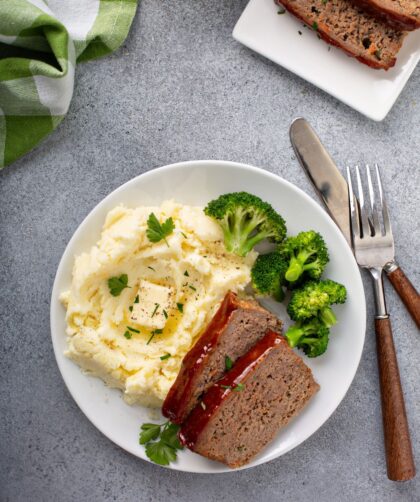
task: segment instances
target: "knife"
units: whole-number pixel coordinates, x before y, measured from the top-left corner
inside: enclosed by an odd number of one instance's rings
[[[312,183],[318,195],[325,206],[328,213],[341,231],[352,250],[350,223],[348,186],[346,181],[310,124],[303,118],[296,118],[290,126],[290,139],[298,160]],[[417,326],[420,330],[420,295],[406,276],[395,260],[386,264],[384,269],[392,285],[402,300]]]

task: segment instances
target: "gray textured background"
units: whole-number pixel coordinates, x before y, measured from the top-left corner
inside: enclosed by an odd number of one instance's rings
[[[74,96],[67,119],[39,148],[0,173],[0,316],[1,376],[0,499],[14,501],[186,500],[191,501],[241,500],[330,501],[419,501],[420,478],[402,485],[386,480],[372,317],[371,284],[365,279],[368,307],[368,329],[363,357],[353,385],[337,411],[319,431],[294,451],[271,463],[246,471],[214,477],[166,471],[137,459],[116,447],[90,424],[67,393],[54,359],[49,330],[49,301],[54,275],[64,248],[81,220],[105,195],[134,176],[160,165],[188,159],[222,159],[252,163],[282,176],[314,196],[292,153],[287,129],[294,116],[303,115],[311,121],[340,166],[358,161],[378,161],[383,167],[399,259],[416,286],[420,287],[418,251],[420,246],[419,223],[420,107],[418,100],[420,68],[416,70],[386,120],[378,124],[367,119],[297,77],[237,44],[230,34],[247,0],[179,0],[175,2],[143,0],[127,42],[114,56],[78,67]],[[387,285],[388,301],[392,317],[415,454],[420,466],[419,333],[393,291]]]

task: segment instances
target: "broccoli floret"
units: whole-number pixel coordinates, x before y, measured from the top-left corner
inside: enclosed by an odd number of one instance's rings
[[[300,279],[302,275],[311,279],[319,279],[321,276],[325,267],[329,260],[328,251],[322,236],[318,233],[312,230],[310,231],[301,232],[296,236],[287,238],[281,246],[281,250],[284,256],[290,262],[285,276],[287,281],[293,284]]]
[[[288,265],[282,258],[279,252],[272,252],[264,255],[259,255],[251,271],[252,286],[258,295],[265,296],[272,296],[279,302],[284,299],[284,291],[282,287],[284,283],[284,278]]]
[[[309,357],[315,357],[320,355],[326,351],[329,339],[329,330],[321,321],[316,318],[314,318],[306,322],[299,321],[290,327],[285,334],[289,344],[292,347],[297,347],[303,349],[305,353]]]
[[[331,280],[326,280],[322,281],[311,281],[307,283],[302,287],[293,292],[287,308],[289,315],[294,321],[304,321],[316,316],[325,326],[330,327],[334,325],[337,321],[334,313],[330,307],[330,305],[338,303],[344,303],[346,300],[346,288],[342,285]]]
[[[282,242],[286,234],[286,227],[284,219],[273,209],[271,205],[263,201],[257,196],[244,192],[237,192],[223,195],[216,199],[210,202],[204,210],[205,214],[218,222],[223,230],[226,249],[240,256],[245,256],[251,251],[253,247],[266,238],[272,242],[278,243]]]

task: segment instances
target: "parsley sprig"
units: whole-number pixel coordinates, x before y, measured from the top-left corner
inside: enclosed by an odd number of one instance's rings
[[[170,235],[173,231],[175,227],[172,217],[168,218],[161,224],[154,213],[151,213],[147,221],[147,225],[148,227],[146,233],[147,237],[151,242],[155,243],[164,240],[168,247],[169,247],[166,237]]]
[[[150,460],[159,465],[167,465],[177,459],[177,450],[182,450],[183,448],[179,441],[177,433],[178,433],[180,426],[169,422],[169,421],[163,424],[158,424],[146,423],[141,426],[141,431],[139,437],[139,444],[146,446],[146,454]]]
[[[128,278],[127,274],[123,274],[118,277],[117,276],[109,278],[108,281],[108,285],[110,293],[113,296],[119,296],[124,289],[126,288],[130,288],[130,286],[128,286]]]

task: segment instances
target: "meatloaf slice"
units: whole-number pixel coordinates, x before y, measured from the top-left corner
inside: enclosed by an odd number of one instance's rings
[[[182,426],[179,435],[181,442],[192,450],[210,459],[222,462],[233,468],[242,466],[261,451],[275,436],[280,428],[286,425],[294,416],[298,414],[319,388],[312,375],[311,371],[304,363],[290,348],[284,338],[273,331],[269,331],[246,355],[242,356],[227,374],[210,388]]]
[[[281,322],[272,314],[263,308],[255,301],[241,300],[234,293],[229,292],[224,299],[220,307],[205,331],[184,358],[182,364],[181,369],[164,402],[161,412],[173,422],[181,424],[197,403],[202,393],[206,391],[214,382],[223,376],[226,368],[226,355],[233,362],[248,351],[265,333],[268,328],[276,330],[281,330]]]
[[[373,68],[386,70],[394,66],[396,61],[396,56],[402,45],[405,33],[394,28],[372,16],[349,0],[276,0],[294,15],[316,31],[323,40],[343,50],[350,56]]]
[[[357,4],[364,8],[368,12],[382,20],[388,24],[398,29],[410,31],[420,28],[420,0],[352,0]]]

